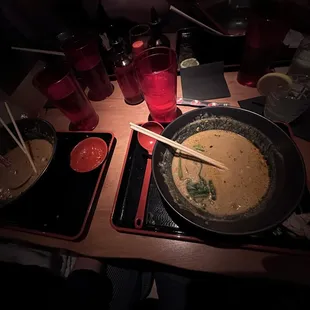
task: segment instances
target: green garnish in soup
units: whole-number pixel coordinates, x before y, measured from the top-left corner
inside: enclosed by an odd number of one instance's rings
[[[194,145],[193,148],[197,151],[201,151],[201,152],[205,151],[204,147],[202,145],[198,144],[196,145]]]

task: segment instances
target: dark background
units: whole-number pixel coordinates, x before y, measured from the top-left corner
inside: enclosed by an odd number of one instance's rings
[[[13,46],[51,50],[60,50],[56,35],[64,31],[72,30],[77,32],[81,30],[88,30],[100,33],[104,32],[107,25],[107,15],[117,22],[121,32],[126,33],[130,27],[137,23],[149,22],[149,10],[153,5],[161,16],[163,21],[164,31],[173,33],[182,28],[194,25],[169,10],[169,5],[172,4],[193,16],[196,12],[192,9],[194,1],[189,0],[175,1],[158,0],[144,1],[132,0],[27,0],[2,0],[0,4],[0,36],[1,40],[0,59],[1,74],[0,79],[0,89],[10,95],[20,83],[38,59],[49,61],[51,56],[16,51],[12,51],[10,47]],[[289,10],[292,28],[306,33],[310,29],[310,5],[308,0],[289,1],[285,0],[289,5]],[[212,6],[224,1],[220,0],[204,0],[204,6]],[[247,5],[253,1],[247,0],[234,0],[242,5]],[[268,7],[269,0],[259,0],[265,2]],[[105,7],[105,15],[101,6]]]

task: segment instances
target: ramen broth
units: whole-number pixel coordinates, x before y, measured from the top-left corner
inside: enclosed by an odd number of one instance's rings
[[[53,148],[51,143],[43,139],[35,139],[26,142],[26,146],[27,146],[37,170],[37,174],[34,173],[28,159],[21,149],[17,147],[9,151],[9,152],[3,156],[10,162],[10,166],[6,167],[0,164],[0,200],[5,200],[13,198],[25,191],[35,182],[47,165],[52,155]]]
[[[210,213],[217,216],[233,215],[243,213],[257,205],[268,190],[270,180],[266,161],[258,148],[254,146],[251,142],[242,136],[229,131],[219,130],[207,130],[193,135],[186,139],[182,144],[206,155],[221,162],[228,167],[228,170],[222,170],[206,163],[202,163],[194,159],[187,159],[186,155],[174,156],[172,163],[172,172],[174,181],[181,194],[193,205]]]

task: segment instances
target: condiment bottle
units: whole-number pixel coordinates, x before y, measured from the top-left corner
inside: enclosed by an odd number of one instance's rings
[[[125,102],[130,105],[136,105],[142,102],[144,99],[139,86],[135,70],[131,56],[126,53],[122,39],[119,39],[113,43],[114,57],[114,64],[115,68],[114,69],[117,80],[120,88],[124,96]]]
[[[151,24],[150,22],[151,28],[151,37],[148,42],[148,46],[149,48],[153,47],[162,46],[170,47],[170,42],[168,38],[163,34],[162,33],[161,24],[161,20],[158,15],[154,7],[152,7],[151,10]]]

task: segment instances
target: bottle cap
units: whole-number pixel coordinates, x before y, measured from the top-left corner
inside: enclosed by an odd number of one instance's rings
[[[138,55],[140,53],[144,50],[144,42],[140,40],[139,41],[135,41],[132,45],[132,51],[134,55]]]

